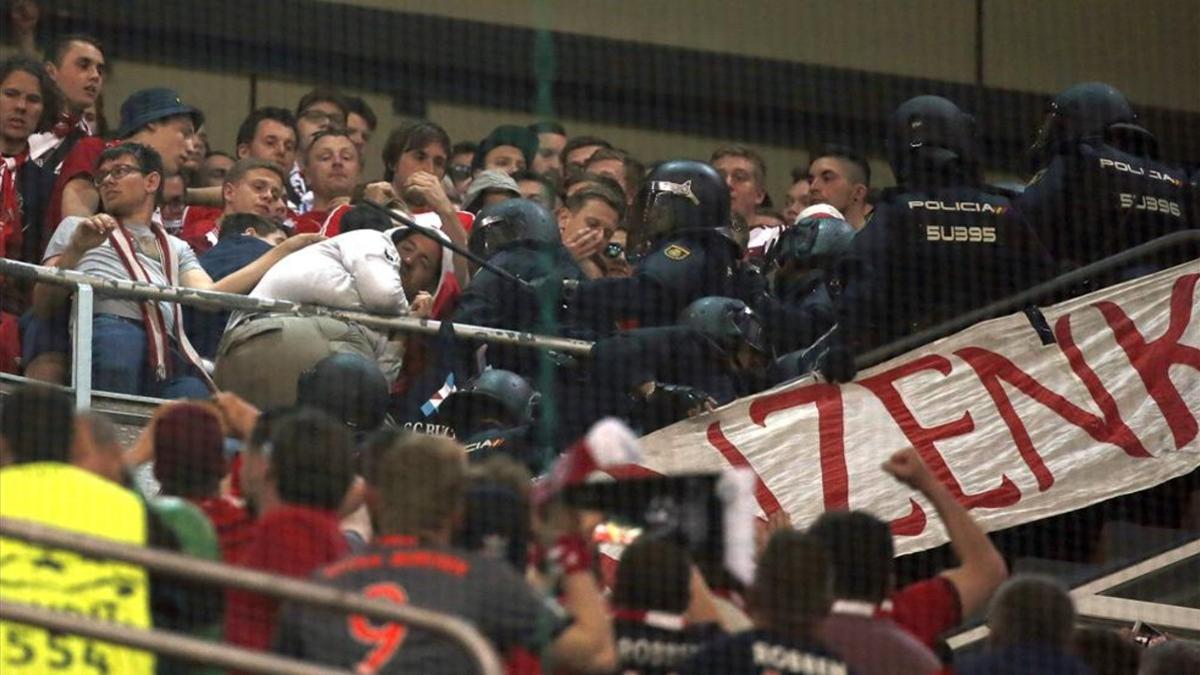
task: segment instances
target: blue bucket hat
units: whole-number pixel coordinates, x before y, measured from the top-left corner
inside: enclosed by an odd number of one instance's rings
[[[124,140],[149,123],[177,115],[187,115],[191,117],[197,130],[204,123],[204,117],[201,111],[194,107],[184,104],[176,91],[168,88],[150,88],[135,91],[121,105],[121,121],[117,136]]]

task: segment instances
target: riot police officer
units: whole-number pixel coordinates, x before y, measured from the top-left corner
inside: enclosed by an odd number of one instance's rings
[[[531,200],[512,199],[484,207],[477,216],[468,243],[471,251],[495,267],[524,282],[552,279],[556,281],[582,279],[582,271],[562,244],[558,225],[548,210]],[[494,269],[479,268],[460,296],[453,320],[461,323],[554,335],[579,335],[574,328],[557,324],[557,299],[539,295],[536,289],[503,276]],[[487,352],[487,362],[494,366],[530,376],[536,371],[538,355],[536,351],[524,348],[506,348],[490,345]]]
[[[536,451],[533,439],[533,426],[537,418],[540,396],[525,378],[513,372],[499,369],[487,369],[446,398],[438,409],[437,421],[454,429],[457,438],[467,449],[470,461],[480,461],[497,454],[507,455],[536,472],[543,468],[544,458]]]
[[[1117,89],[1099,82],[1075,84],[1054,98],[1031,150],[1039,168],[1017,203],[1025,213],[1060,266],[1067,269],[1085,265],[1161,236],[1188,228],[1185,171],[1157,161],[1157,139],[1139,124],[1130,104]],[[1169,259],[1140,265],[1136,272],[1165,266]]]
[[[792,227],[784,229],[769,255],[773,269],[771,293],[755,305],[762,317],[769,343],[777,353],[785,353],[808,347],[836,324],[829,282],[836,264],[849,250],[856,231],[835,208],[826,204],[818,204],[806,208]]]
[[[640,221],[635,228],[648,240],[649,252],[631,277],[594,279],[564,284],[561,296],[569,317],[575,317],[601,334],[612,332],[618,321],[635,320],[641,327],[671,325],[690,302],[704,296],[733,294],[734,272],[744,244],[745,231],[735,233],[731,220],[729,190],[717,172],[708,164],[685,160],[672,160],[658,165],[646,179],[639,193],[633,217]]]
[[[1014,210],[1008,199],[982,186],[974,120],[946,98],[921,95],[902,104],[891,118],[888,146],[889,162],[900,185],[886,192],[867,225],[856,236],[838,272],[843,288],[837,306],[840,342],[857,354],[1009,295],[1043,280],[1049,272],[1049,258],[1032,229]]]
[[[643,328],[626,331],[598,340],[593,348],[590,366],[591,414],[595,416],[614,415],[629,419],[632,426],[646,433],[761,389],[765,386],[762,378],[771,362],[760,319],[754,311],[739,299],[723,297],[704,297],[693,302],[682,312],[677,325]]]

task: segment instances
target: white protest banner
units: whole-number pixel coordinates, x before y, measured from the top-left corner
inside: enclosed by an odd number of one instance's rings
[[[987,530],[997,530],[1067,512],[1156,485],[1200,467],[1200,304],[1198,300],[1199,261],[1194,262],[1042,309],[1056,339],[1045,345],[1022,313],[985,322],[864,371],[852,384],[835,385],[804,379],[728,405],[715,412],[672,425],[643,438],[646,459],[632,473],[685,473],[748,465],[760,478],[757,500],[764,513],[786,508],[796,526],[805,526],[826,509],[865,509],[891,522],[899,553],[916,552],[948,541],[929,503],[885,474],[879,466],[892,452],[914,445],[932,470]]]

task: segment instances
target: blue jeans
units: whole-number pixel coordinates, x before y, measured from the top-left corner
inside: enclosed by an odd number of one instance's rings
[[[141,322],[109,314],[96,314],[93,321],[92,360],[93,390],[172,399],[182,398],[205,399],[211,395],[208,387],[179,352],[173,340],[169,352],[171,363],[171,374],[166,380],[157,381],[147,364],[147,334]]]

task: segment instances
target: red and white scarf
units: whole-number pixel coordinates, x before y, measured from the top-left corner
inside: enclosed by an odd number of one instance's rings
[[[613,607],[610,613],[614,620],[630,622],[670,631],[683,631],[688,625],[683,615],[651,610],[630,609],[618,607]]]
[[[28,146],[23,152],[13,156],[0,156],[0,257],[19,257],[20,246],[22,237],[22,217],[21,200],[16,186],[18,169],[30,158]],[[9,250],[13,250],[13,255],[9,256]]]
[[[170,334],[167,330],[163,313],[158,301],[148,300],[140,303],[147,339],[147,350],[149,365],[159,381],[165,380],[170,374],[171,368],[170,352]],[[133,238],[124,227],[118,227],[110,235],[109,240],[132,280],[144,283],[154,283],[145,268],[137,257]],[[159,252],[159,256],[167,283],[172,286],[180,286],[178,262],[164,229],[159,223],[151,222],[150,228]],[[211,391],[218,391],[214,383],[205,370],[199,356],[190,343],[183,329],[181,308],[176,304],[173,313],[173,330],[182,354],[199,373]]]

